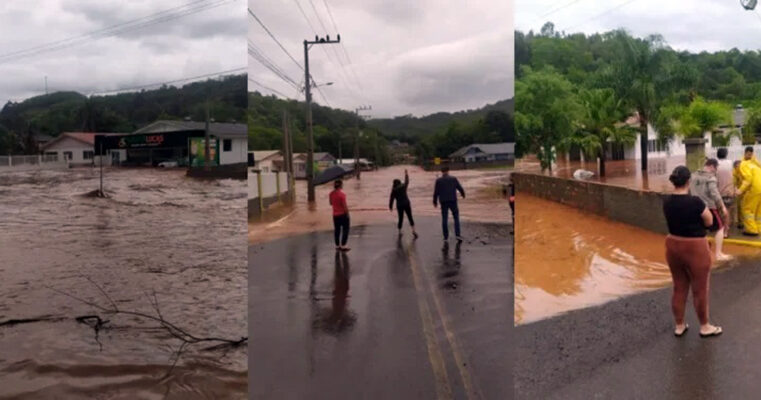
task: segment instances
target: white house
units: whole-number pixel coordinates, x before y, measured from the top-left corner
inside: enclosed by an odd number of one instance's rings
[[[482,144],[473,144],[463,147],[448,156],[452,161],[469,163],[478,162],[484,162],[507,161],[514,159],[515,143],[504,143]]]
[[[648,124],[648,158],[663,158],[679,156],[684,156],[686,151],[683,137],[677,136],[662,143],[658,139],[658,133],[651,124]],[[626,146],[609,143],[606,153],[607,160],[638,160],[642,158],[641,146],[640,142],[641,134],[637,133],[635,142],[631,145]],[[735,128],[741,133],[746,119],[746,112],[739,104],[732,113],[732,125],[720,125],[716,131],[726,134]],[[728,147],[730,150],[730,154],[737,152],[741,152],[742,147],[742,139],[736,136],[731,136]],[[707,132],[703,135],[706,140],[706,154],[712,154],[712,150],[718,147],[713,144],[713,133]],[[627,119],[626,124],[632,127],[639,128],[639,116],[636,114]]]
[[[71,165],[94,165],[94,147],[95,133],[65,132],[45,144],[40,148],[44,155],[49,156],[56,156],[58,160],[66,160]]]
[[[265,151],[252,151],[248,153],[252,155],[253,166],[257,169],[264,173],[275,172],[273,171],[279,170],[283,162],[283,158],[280,150],[267,150]]]

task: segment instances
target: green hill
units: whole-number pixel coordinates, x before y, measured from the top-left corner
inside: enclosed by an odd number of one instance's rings
[[[205,101],[209,100],[210,116],[217,121],[245,121],[247,101],[246,94],[247,75],[235,75],[207,81],[190,83],[181,87],[165,86],[158,89],[112,95],[87,97],[77,92],[59,92],[33,97],[17,103],[9,102],[0,111],[0,154],[13,153],[33,153],[37,152],[32,139],[37,134],[56,136],[65,131],[108,132],[131,132],[158,119],[181,119],[188,118],[200,121],[205,119]]]
[[[353,139],[357,124],[364,135],[360,142],[360,154],[383,165],[390,163],[391,155],[387,146],[393,139],[412,144],[417,156],[425,159],[437,156],[444,157],[462,146],[476,142],[489,143],[515,140],[512,115],[513,100],[509,99],[475,110],[470,110],[453,113],[437,113],[422,117],[403,116],[387,119],[358,120],[353,112],[313,105],[313,124],[316,151],[325,151],[348,158],[353,154]],[[305,118],[305,103],[293,100],[283,100],[273,96],[265,96],[257,92],[249,93],[249,149],[254,150],[282,149],[283,112],[287,110],[291,123],[291,130],[294,134],[294,151],[299,152],[306,151]]]

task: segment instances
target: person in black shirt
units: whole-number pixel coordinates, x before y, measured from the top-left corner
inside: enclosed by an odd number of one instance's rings
[[[666,238],[666,258],[673,279],[672,310],[676,325],[674,333],[677,337],[681,337],[689,327],[684,320],[685,306],[690,288],[692,289],[694,305],[700,324],[700,337],[716,336],[722,333],[722,328],[709,323],[709,297],[708,292],[711,264],[712,264],[711,253],[706,237],[706,228],[713,225],[713,215],[700,198],[689,194],[689,185],[691,174],[686,166],[677,166],[669,178],[675,188],[672,194],[664,199],[663,210],[667,223],[669,234]]]
[[[414,238],[419,237],[415,230],[414,221],[412,214],[410,201],[407,194],[407,190],[409,183],[409,179],[407,170],[405,170],[404,184],[398,179],[394,179],[389,202],[389,210],[392,211],[394,201],[396,201],[398,216],[398,225],[399,235],[402,235],[402,228],[404,216],[406,213]]]

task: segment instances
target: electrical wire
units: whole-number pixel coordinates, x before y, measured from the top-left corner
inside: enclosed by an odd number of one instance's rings
[[[206,1],[194,1],[181,6],[168,9],[140,18],[122,23],[98,30],[29,48],[0,55],[0,64],[6,62],[34,56],[45,53],[73,47],[97,40],[120,35],[172,20],[195,14],[227,4],[238,0],[219,0],[210,3]]]
[[[169,85],[177,83],[194,81],[200,79],[214,77],[220,77],[228,75],[233,75],[237,73],[246,71],[247,67],[241,67],[233,69],[190,77],[167,81],[119,89],[97,92],[93,92],[89,95],[100,95],[117,93],[135,91],[153,87]]]
[[[282,44],[275,36],[266,26],[256,15],[249,7],[248,12],[262,27],[267,33],[278,45],[299,68],[303,71],[304,69],[302,65],[290,54]]]
[[[634,2],[635,0],[629,0],[625,2],[611,8],[603,12],[574,25],[563,29],[560,31],[569,31],[577,27],[585,24],[591,21],[608,14]]]

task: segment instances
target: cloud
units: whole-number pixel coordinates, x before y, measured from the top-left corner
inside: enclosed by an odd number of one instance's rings
[[[326,0],[338,27],[337,31],[322,0],[274,0],[266,2],[250,0],[248,5],[299,64],[303,64],[304,54],[302,41],[315,35],[313,28],[321,35],[341,33],[342,45],[318,45],[309,49],[310,71],[316,82],[335,82],[332,86],[321,88],[331,106],[350,110],[362,104],[372,104],[374,117],[381,117],[409,114],[421,115],[442,111],[454,111],[481,106],[511,96],[513,91],[513,39],[512,8],[511,1],[473,0],[466,3],[436,0],[402,1],[360,0]],[[249,39],[285,73],[300,84],[304,81],[303,72],[253,18],[249,18]],[[249,77],[294,99],[299,93],[259,63],[249,57]],[[316,92],[314,100],[325,105],[325,99]],[[270,93],[252,83],[250,89]],[[305,18],[298,5],[304,10]]]
[[[17,101],[44,93],[44,79],[47,75],[50,90],[76,90],[84,93],[99,92],[172,80],[246,66],[245,35],[247,31],[245,0],[232,0],[217,7],[113,37],[89,40],[82,44],[23,58],[14,58],[0,63],[0,104],[10,99]],[[38,0],[34,2],[4,2],[0,7],[0,39],[0,55],[82,35],[186,4],[192,0],[133,0],[128,2],[92,0]],[[216,3],[211,0],[204,0],[197,5]]]
[[[694,52],[728,50],[735,47],[744,50],[758,50],[761,46],[758,38],[761,34],[761,8],[757,11],[745,11],[737,1],[711,0],[695,0],[687,2],[652,0],[638,0],[618,9],[614,9],[618,3],[599,2],[583,0],[544,17],[541,16],[556,8],[554,2],[547,0],[529,1],[521,0],[516,5],[516,29],[526,32],[531,29],[538,32],[544,22],[552,21],[558,30],[589,33],[606,31],[619,28],[624,28],[636,36],[644,36],[655,33],[662,34],[670,46],[678,50],[688,50]],[[613,10],[597,18],[593,18],[609,10]]]

